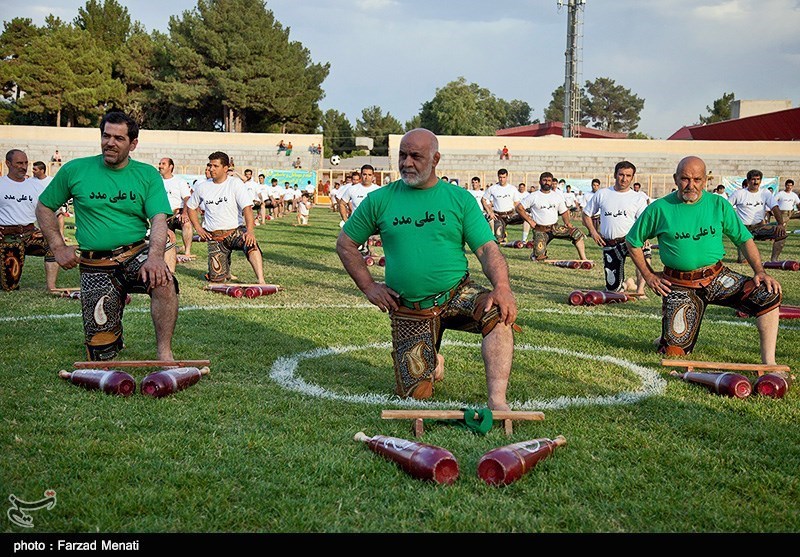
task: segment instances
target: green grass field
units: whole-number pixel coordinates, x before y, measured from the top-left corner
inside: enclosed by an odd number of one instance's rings
[[[591,308],[569,306],[565,300],[573,288],[603,288],[601,264],[587,271],[531,264],[528,250],[504,249],[520,311],[509,397],[514,409],[542,410],[545,421],[515,423],[513,436],[506,436],[499,422],[485,437],[445,423],[428,423],[422,441],[449,449],[460,462],[460,478],[450,487],[418,481],[353,439],[356,431],[412,439],[410,420],[381,420],[381,409],[408,407],[393,395],[389,318],[368,303],[343,270],[334,249],[339,219],[326,207],[313,208],[310,227],[292,227],[293,218],[270,221],[256,230],[265,256],[266,281],[284,286],[282,293],[248,300],[203,291],[206,245],[195,244],[196,261],[178,266],[180,309],[174,346],[177,359],[211,359],[211,373],[195,385],[168,398],[116,397],[82,389],[57,378],[57,372],[85,358],[79,302],[45,294],[41,259],[27,260],[20,291],[0,294],[0,497],[35,501],[49,488],[57,492],[56,506],[30,512],[35,527],[24,530],[3,517],[2,532],[145,532],[484,533],[797,532],[800,528],[800,396],[795,388],[783,399],[722,397],[669,376],[651,342],[660,334],[660,298]],[[447,361],[445,379],[426,408],[479,407],[485,405],[485,385],[478,336],[448,330],[442,351]],[[730,309],[710,306],[692,360],[759,363],[758,337],[753,320],[736,318]],[[508,443],[563,434],[568,443],[508,487],[487,486],[477,476],[477,462],[486,451]],[[125,313],[125,359],[154,359],[155,344],[147,297],[135,294]],[[781,321],[777,361],[800,370],[800,321]],[[800,305],[800,272],[772,271],[783,285],[785,305]],[[251,268],[238,252],[232,270],[244,283],[254,280]],[[575,258],[571,243],[553,241],[550,257]],[[800,259],[800,235],[790,235],[783,259]],[[78,272],[61,272],[58,286],[78,286]],[[472,274],[486,284],[476,259],[470,254]],[[727,264],[742,271],[729,244]],[[600,250],[592,243],[586,251],[599,264]],[[518,239],[521,228],[512,226],[510,239]],[[375,265],[371,272],[380,279],[384,269]],[[139,381],[149,370],[132,370]]]

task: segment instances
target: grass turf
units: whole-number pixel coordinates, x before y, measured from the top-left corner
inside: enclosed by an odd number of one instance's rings
[[[191,388],[164,399],[120,398],[78,388],[58,378],[57,372],[84,358],[79,302],[45,294],[41,259],[27,259],[20,291],[0,294],[0,496],[33,501],[49,488],[57,491],[57,506],[33,512],[34,532],[494,532],[795,532],[799,530],[800,398],[793,388],[784,399],[729,399],[668,376],[651,344],[660,331],[660,299],[650,292],[647,300],[589,308],[568,306],[567,294],[575,288],[603,288],[599,247],[587,244],[587,254],[599,264],[586,272],[530,263],[527,250],[504,249],[520,311],[509,397],[516,409],[544,410],[544,422],[515,422],[513,436],[507,437],[498,423],[485,437],[442,423],[429,423],[422,441],[449,449],[460,462],[460,478],[450,487],[417,481],[352,438],[356,431],[412,439],[410,420],[380,420],[381,409],[403,407],[392,391],[389,319],[366,301],[343,270],[334,249],[339,219],[328,208],[314,207],[308,227],[292,227],[292,217],[268,222],[256,230],[264,255],[267,281],[285,287],[281,293],[248,300],[203,291],[206,245],[194,243],[197,260],[178,266],[181,306],[174,343],[176,358],[211,360],[211,373]],[[442,351],[448,363],[431,408],[485,405],[485,386],[478,336],[448,330]],[[692,359],[759,363],[758,336],[752,319],[740,319],[730,310],[710,305]],[[486,485],[477,476],[477,462],[486,451],[508,443],[562,434],[568,442],[516,482],[503,488]],[[125,359],[152,359],[156,353],[147,297],[135,294],[125,313]],[[781,321],[777,361],[799,368],[800,321]],[[785,305],[800,305],[800,272],[771,271],[783,283]],[[233,271],[245,283],[255,278],[243,255],[233,255]],[[574,258],[571,244],[556,240],[549,246],[552,258]],[[791,234],[782,258],[800,260],[799,237]],[[58,286],[78,286],[78,271],[60,272]],[[469,255],[472,274],[486,285],[475,257]],[[735,251],[729,243],[725,262],[736,270]],[[6,519],[0,531],[22,531]],[[128,370],[140,381],[149,370]],[[371,272],[380,279],[384,269],[373,265]],[[511,240],[518,237],[521,227],[511,227]],[[758,243],[765,256],[769,244]]]

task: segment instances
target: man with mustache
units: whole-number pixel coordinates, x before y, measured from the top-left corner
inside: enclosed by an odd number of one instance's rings
[[[506,391],[511,368],[517,307],[510,285],[507,264],[497,245],[489,225],[469,192],[437,178],[435,170],[440,158],[436,135],[420,127],[404,134],[399,147],[399,166],[401,179],[384,186],[368,195],[347,221],[337,239],[337,252],[346,270],[371,303],[391,316],[394,366],[398,396],[425,399],[433,396],[434,382],[443,378],[444,358],[438,353],[444,329],[454,329],[483,334],[482,348],[488,395],[488,407],[492,410],[508,410]],[[385,272],[386,284],[374,280],[357,248],[375,231],[380,234],[386,259]],[[494,289],[490,291],[470,280],[464,244],[474,251]]]
[[[178,311],[178,283],[165,258],[169,257],[173,269],[175,260],[174,244],[167,244],[167,218],[172,212],[162,178],[153,166],[133,160],[128,156],[138,145],[139,125],[123,112],[109,112],[100,123],[102,155],[76,159],[64,164],[40,197],[35,214],[57,262],[64,270],[80,265],[82,310],[87,351],[89,360],[112,360],[124,346],[122,320],[124,301],[128,293],[148,294],[151,298],[151,315],[155,328],[158,359],[174,361],[171,344]],[[55,210],[72,197],[76,218],[76,238],[79,244],[80,257],[73,246],[67,246],[60,234]],[[146,238],[149,221],[150,227],[149,243]]]
[[[673,176],[677,189],[647,206],[626,236],[629,255],[651,289],[662,298],[662,334],[658,341],[660,352],[669,356],[681,356],[691,353],[695,345],[704,313],[708,304],[726,306],[757,317],[762,363],[774,366],[781,297],[781,285],[764,271],[760,255],[751,233],[726,200],[705,191],[707,176],[704,160],[692,155],[681,160]],[[728,237],[744,254],[754,273],[753,277],[745,276],[726,267],[722,262],[724,256],[723,235]],[[655,272],[645,257],[642,249],[646,240],[658,237],[660,256],[664,266],[663,272]]]
[[[553,185],[554,179],[550,172],[543,172],[540,176],[539,183],[540,189],[526,197],[523,203],[519,203],[516,209],[519,215],[533,230],[534,246],[530,257],[531,261],[541,261],[547,259],[547,249],[549,244],[554,238],[570,240],[576,248],[580,260],[586,260],[584,240],[585,236],[582,231],[572,225],[569,218],[569,210],[562,194],[554,189]],[[563,224],[558,224],[559,216],[563,219]]]

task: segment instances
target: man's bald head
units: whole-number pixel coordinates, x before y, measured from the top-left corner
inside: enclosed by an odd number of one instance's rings
[[[695,156],[689,156],[682,159],[678,164],[674,177],[678,198],[684,202],[690,204],[697,202],[702,196],[705,189],[707,179],[706,166],[703,160]]]
[[[679,176],[684,169],[687,164],[691,164],[694,165],[698,164],[702,165],[703,174],[706,174],[706,169],[705,162],[700,158],[696,156],[687,156],[682,159],[678,164],[676,172]]]
[[[435,174],[434,170],[440,159],[440,154],[438,150],[438,140],[432,132],[423,128],[417,128],[406,133],[401,140],[399,150],[399,166],[401,177],[406,184],[413,187],[425,188],[434,186],[438,180]]]

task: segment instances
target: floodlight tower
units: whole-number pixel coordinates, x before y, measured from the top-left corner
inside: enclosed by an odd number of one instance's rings
[[[581,28],[582,22],[581,16],[586,0],[558,0],[558,7],[567,6],[568,12],[567,38],[565,56],[566,60],[565,67],[565,81],[564,85],[565,95],[563,123],[563,137],[579,137],[579,126],[581,118],[579,74]]]

